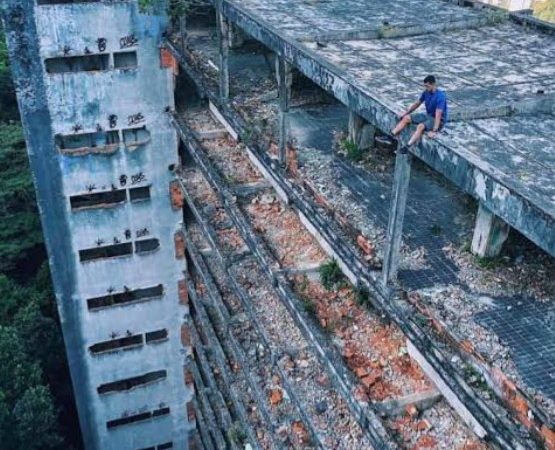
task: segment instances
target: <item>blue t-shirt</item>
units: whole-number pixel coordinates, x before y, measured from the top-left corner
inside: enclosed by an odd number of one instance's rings
[[[435,114],[437,109],[443,110],[442,121],[447,122],[448,117],[448,113],[447,98],[446,93],[441,90],[437,89],[433,92],[424,91],[421,96],[420,99],[421,102],[425,103],[426,113],[430,116],[435,118]]]

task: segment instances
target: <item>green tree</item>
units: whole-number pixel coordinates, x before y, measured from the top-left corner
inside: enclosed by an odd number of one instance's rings
[[[539,18],[546,21],[550,22],[555,23],[555,0],[541,0],[535,2],[534,7],[534,15]]]
[[[18,120],[18,110],[16,98],[9,67],[8,53],[1,24],[0,25],[0,122],[10,120]]]
[[[37,385],[41,383],[42,372],[39,366],[36,362],[31,361],[26,352],[22,341],[14,327],[0,326],[0,366],[2,369],[0,372],[0,390],[3,394],[8,405],[14,405],[29,387]]]
[[[29,173],[29,167],[21,128],[20,124],[0,124],[0,223],[7,225],[0,227],[0,272],[8,273],[16,271],[21,264],[27,264],[33,261],[37,252],[44,253],[41,229],[35,200],[33,183]]]
[[[63,450],[63,442],[58,433],[57,428],[57,413],[53,403],[52,397],[48,389],[44,386],[36,386],[28,389],[18,401],[14,409],[13,414],[15,422],[16,436],[19,449],[34,450]]]

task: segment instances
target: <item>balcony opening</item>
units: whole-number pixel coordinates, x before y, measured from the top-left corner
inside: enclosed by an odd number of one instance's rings
[[[163,450],[172,449],[173,447],[173,442],[168,442],[163,444],[162,444],[145,448],[137,449],[140,450]]]
[[[107,428],[110,429],[125,425],[134,423],[147,420],[152,418],[152,413],[150,412],[143,413],[132,415],[118,419],[112,420],[107,422]]]
[[[106,424],[108,429],[110,429],[125,425],[147,420],[158,417],[170,414],[170,407],[165,407],[151,411],[137,414],[130,415],[109,421]],[[171,448],[170,446],[165,448]]]
[[[109,54],[97,54],[95,55],[67,56],[61,57],[49,58],[45,60],[46,71],[50,74],[71,73],[83,72],[100,71],[109,70]]]
[[[98,297],[87,299],[88,310],[95,310],[113,306],[119,306],[143,301],[147,301],[161,298],[163,294],[163,284],[158,284],[160,285],[150,287],[126,291]]]
[[[145,127],[141,127],[143,128],[123,129],[123,138],[125,146],[129,149],[132,150],[142,145],[147,144],[150,140],[150,133]]]
[[[137,254],[151,252],[156,250],[160,247],[160,243],[158,239],[145,239],[147,240],[135,241],[135,251]]]
[[[168,337],[168,331],[165,329],[155,331],[146,333],[145,336],[145,340],[147,344],[152,343],[160,342],[166,340]]]
[[[130,243],[121,243],[112,245],[102,246],[81,250],[79,252],[80,261],[83,262],[101,259],[118,257],[131,255],[133,251],[132,244]]]
[[[97,208],[102,208],[114,206],[126,202],[126,194],[125,190],[114,190],[110,191],[71,196],[70,199],[71,209],[75,210]]]
[[[139,187],[131,188],[129,189],[130,199],[131,202],[136,202],[148,200],[151,198],[150,193],[150,186],[145,186],[143,187]]]
[[[102,0],[37,0],[38,5],[50,5],[61,4],[82,3],[96,3]]]
[[[130,51],[126,52],[118,52],[114,53],[114,68],[119,69],[123,69],[136,68],[138,64],[137,55],[137,51]]]
[[[173,444],[172,442],[168,442],[157,446],[157,449],[155,450],[165,450],[173,448]]]
[[[170,409],[169,407],[165,407],[163,408],[162,408],[152,411],[152,417],[157,417],[167,415],[170,413]]]
[[[110,131],[106,132],[101,132],[67,135],[57,135],[55,138],[56,145],[59,151],[65,154],[72,154],[101,153],[107,153],[112,152],[118,149],[120,141],[119,135],[117,131]]]
[[[161,370],[147,373],[146,374],[117,381],[100,385],[97,389],[99,394],[104,394],[116,392],[123,392],[128,391],[136,387],[142,386],[156,382],[165,379],[167,375],[167,370]]]
[[[101,342],[93,345],[88,348],[93,354],[97,354],[116,351],[121,350],[125,350],[139,346],[143,345],[143,338],[142,334],[137,334],[135,335],[127,336],[106,341]]]

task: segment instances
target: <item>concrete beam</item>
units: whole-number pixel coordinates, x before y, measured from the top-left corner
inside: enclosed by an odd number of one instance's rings
[[[471,152],[461,148],[453,149],[444,144],[441,139],[423,141],[417,146],[413,146],[410,151],[432,168],[440,173],[464,191],[483,201],[485,206],[550,254],[555,255],[555,206],[546,203],[541,195],[523,185],[516,179],[495,168]],[[299,71],[351,109],[382,130],[392,129],[398,120],[395,110],[370,92],[357,85],[357,80],[347,73],[322,58],[316,53],[292,38],[283,35],[276,29],[261,18],[254,15],[236,3],[224,0],[223,5],[224,14],[232,21],[236,22],[252,36],[299,69]],[[505,195],[492,195],[501,192]]]
[[[479,119],[506,117],[521,114],[537,114],[542,113],[551,114],[553,106],[555,103],[555,95],[549,94],[539,94],[533,98],[528,98],[509,103],[501,104],[495,106],[475,108],[454,108],[449,115],[449,122],[474,120]]]
[[[225,129],[213,129],[211,130],[201,131],[195,132],[195,136],[200,140],[208,140],[226,138],[224,137],[228,136],[228,131]]]
[[[482,257],[494,257],[499,255],[503,244],[506,241],[511,227],[492,213],[481,203],[480,203],[476,219],[471,249],[473,254]]]
[[[353,111],[349,111],[349,123],[348,127],[349,135],[349,140],[356,145],[359,150],[368,150],[374,146],[374,140],[376,132],[376,127],[368,123],[361,117]]]
[[[491,19],[486,16],[462,20],[456,20],[438,23],[433,22],[420,25],[404,26],[392,26],[385,24],[376,28],[365,28],[346,30],[338,30],[316,34],[308,34],[300,37],[299,40],[305,42],[319,42],[323,43],[328,42],[350,40],[386,39],[415,36],[419,35],[476,28],[488,25]]]
[[[436,386],[438,390],[442,393],[446,400],[463,420],[474,432],[481,440],[487,436],[487,432],[480,424],[472,414],[460,400],[458,396],[453,392],[431,365],[415,346],[411,342],[407,340],[407,347],[409,354],[420,366],[426,374]]]
[[[279,108],[279,143],[278,147],[279,151],[279,161],[281,166],[285,168],[286,162],[286,149],[289,139],[289,132],[288,115],[291,96],[292,78],[292,69],[290,64],[285,61],[282,57],[276,57],[276,65],[278,84]]]
[[[238,26],[234,23],[229,23],[228,34],[229,48],[234,49],[240,48],[244,44],[248,37],[248,35]]]
[[[229,37],[229,22],[222,12],[222,0],[216,0],[217,31],[219,46],[219,86],[220,100],[225,103],[229,98],[229,87],[230,83],[229,78],[229,50],[230,46]]]
[[[405,146],[397,151],[393,187],[393,191],[387,233],[386,245],[383,265],[382,276],[383,285],[386,286],[396,279],[400,256],[400,249],[402,237],[402,231],[410,178],[412,157],[408,152]]]
[[[258,182],[246,183],[239,185],[234,186],[230,189],[233,194],[239,197],[246,197],[259,192],[263,190],[271,188],[271,184],[267,181],[263,180]]]
[[[384,416],[390,417],[403,414],[408,406],[415,406],[420,411],[428,409],[443,397],[442,396],[441,392],[436,389],[433,389],[428,391],[419,393],[412,394],[399,398],[380,402],[374,404],[378,412]]]

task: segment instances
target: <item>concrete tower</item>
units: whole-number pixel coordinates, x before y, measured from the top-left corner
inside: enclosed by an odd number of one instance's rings
[[[180,230],[180,200],[171,183],[173,167],[177,164],[177,138],[166,114],[173,108],[173,61],[159,48],[166,22],[162,16],[141,14],[136,1],[6,0],[3,15],[11,61],[52,272],[83,435],[87,450],[185,449],[192,416],[192,390],[186,385],[183,368],[189,345],[186,322],[188,313],[186,290],[179,289],[184,263],[183,239]]]

